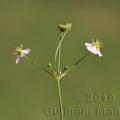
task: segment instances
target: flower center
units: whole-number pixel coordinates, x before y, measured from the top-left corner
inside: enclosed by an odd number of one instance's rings
[[[23,48],[16,48],[16,52],[20,54],[21,54],[23,50],[21,49]]]
[[[97,40],[95,41],[93,41],[93,46],[97,49],[102,47],[102,44]]]

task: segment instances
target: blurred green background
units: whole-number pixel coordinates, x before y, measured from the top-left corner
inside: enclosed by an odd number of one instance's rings
[[[88,57],[77,67],[67,76],[61,81],[61,85],[63,101],[64,106],[75,108],[93,108],[93,109],[97,106],[107,107],[111,108],[116,109],[120,108],[120,76],[119,78],[120,70],[120,32],[119,34],[120,26],[120,0],[48,0],[0,0],[0,70],[0,120],[60,120],[59,115],[54,115],[53,113],[47,114],[45,112],[46,109],[50,107],[55,108],[59,108],[58,99],[57,83],[51,77],[42,71],[37,67],[25,60],[21,61],[19,65],[15,65],[15,57],[11,54],[16,46],[18,46],[22,43],[26,47],[31,48],[32,52],[30,56],[37,61],[42,65],[46,67],[48,62],[53,62],[54,58],[54,53],[59,40],[59,32],[57,26],[59,23],[64,24],[67,22],[72,22],[72,29],[67,35],[64,41],[62,53],[62,60],[63,66],[67,64],[71,64],[81,56],[87,51],[84,45],[85,41],[89,42],[93,38],[98,38],[104,43],[104,47],[102,49],[103,56],[102,58],[92,55]],[[116,115],[96,115],[94,114],[90,116],[88,115],[66,115],[63,120],[120,120],[120,113]],[[114,95],[114,100],[111,102],[102,100],[98,101],[86,102],[89,93],[92,93],[94,97],[94,95],[100,93],[100,96],[105,95]],[[78,96],[78,99],[75,97]]]

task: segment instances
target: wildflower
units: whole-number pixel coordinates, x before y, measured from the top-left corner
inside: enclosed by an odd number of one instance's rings
[[[23,45],[21,44],[20,48],[19,45],[16,49],[15,47],[15,52],[12,54],[17,55],[16,62],[17,65],[21,59],[31,52],[32,51],[28,48],[23,49]]]
[[[100,57],[102,57],[103,56],[100,51],[100,49],[102,46],[102,45],[98,40],[94,41],[92,39],[92,43],[85,43],[86,48],[92,53],[98,55]]]

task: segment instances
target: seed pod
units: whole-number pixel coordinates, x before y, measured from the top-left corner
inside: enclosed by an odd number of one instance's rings
[[[72,25],[72,23],[66,23],[66,25],[60,24],[58,25],[58,29],[59,28],[61,32],[63,32],[67,30],[70,30]]]

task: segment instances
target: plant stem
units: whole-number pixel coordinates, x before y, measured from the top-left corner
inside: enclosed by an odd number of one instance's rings
[[[57,64],[57,56],[59,51],[59,55],[58,58],[59,56],[58,62],[59,66],[60,66],[59,62],[60,64],[60,59],[61,49],[61,45],[64,38],[68,31],[67,29],[64,33],[61,33],[60,41],[59,42],[57,48],[55,52],[55,70],[58,70],[59,71]]]
[[[58,57],[58,74],[60,74],[61,61],[61,45],[60,43],[59,49],[58,53],[59,51],[58,55],[59,59]]]
[[[46,69],[36,62],[29,57],[27,56],[24,57],[28,60],[28,61],[41,68],[43,71],[47,73],[54,78],[53,74]]]
[[[89,52],[87,53],[77,61],[73,64],[76,66],[85,58],[91,53]]]
[[[67,73],[70,71],[76,66],[83,60],[85,59],[83,58],[85,58],[91,53],[89,52],[87,53],[74,63],[67,69],[69,70],[66,70],[66,74]]]
[[[60,80],[57,80],[57,84],[58,88],[59,99],[60,111],[61,120],[63,120],[63,109],[62,98],[60,85]]]
[[[62,45],[60,44],[58,51],[58,72],[57,70],[58,74],[60,74],[61,61],[61,49]],[[61,33],[60,36],[60,41],[62,37],[64,33]]]

